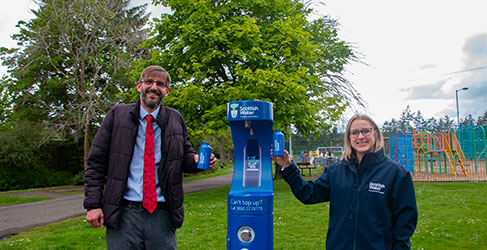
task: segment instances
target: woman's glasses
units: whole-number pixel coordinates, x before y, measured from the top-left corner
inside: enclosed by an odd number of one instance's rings
[[[350,131],[350,136],[355,138],[359,136],[359,134],[361,134],[366,137],[370,135],[373,129],[374,128],[363,128],[365,129],[358,130],[354,130]]]

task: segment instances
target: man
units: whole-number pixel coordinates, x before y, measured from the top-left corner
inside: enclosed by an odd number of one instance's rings
[[[176,229],[182,226],[184,214],[183,205],[182,172],[197,172],[198,155],[190,144],[188,131],[184,120],[178,111],[160,104],[170,91],[170,75],[161,66],[148,66],[142,73],[136,89],[140,92],[140,99],[134,104],[116,104],[107,114],[93,141],[89,156],[85,177],[85,195],[84,206],[88,211],[85,219],[94,227],[107,226],[106,239],[108,249],[176,249]],[[210,159],[210,168],[214,167],[217,159],[212,155]]]

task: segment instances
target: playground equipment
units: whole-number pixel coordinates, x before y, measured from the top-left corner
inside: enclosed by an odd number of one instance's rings
[[[446,166],[448,165],[455,177],[457,176],[456,169],[456,165],[460,166],[465,176],[468,175],[465,167],[466,159],[455,133],[454,128],[453,129],[453,134],[451,128],[448,133],[433,133],[435,134],[417,133],[413,133],[413,146],[415,158],[415,161],[420,169],[422,165],[426,167],[426,161],[433,163],[436,154],[438,161],[440,174],[442,171],[441,158],[444,158],[445,162],[443,172],[447,172]],[[434,165],[431,163],[431,171],[434,172]]]
[[[466,160],[465,156],[457,138],[455,129],[453,126],[449,128],[448,134],[448,138],[444,133],[442,136],[442,140],[443,150],[445,153],[448,160],[448,162],[455,176],[456,176],[456,173],[455,169],[456,163],[455,161],[457,160],[462,169],[463,172],[467,177],[467,173],[465,168]]]
[[[234,146],[234,170],[231,189],[227,197],[227,249],[273,249],[273,192],[272,169],[270,154],[273,132],[273,108],[271,103],[260,101],[236,101],[227,104],[227,118],[231,128]]]
[[[413,145],[415,164],[418,170],[424,167],[427,172],[427,163],[430,163],[431,174],[435,172],[435,161],[437,164],[437,168],[440,174],[448,172],[447,168],[448,162],[446,155],[452,155],[452,153],[448,153],[449,150],[447,144],[450,144],[446,138],[444,133],[435,133],[431,134],[423,133],[413,133]],[[450,165],[452,168],[452,172],[456,175],[455,167]],[[455,162],[453,161],[449,161],[450,163]],[[444,164],[441,163],[444,161]]]
[[[414,160],[413,156],[412,137],[412,133],[399,133],[395,134],[391,134],[389,137],[389,141],[390,155],[391,159],[395,160],[405,167],[409,172],[414,174]]]
[[[475,168],[475,172],[479,171],[478,166],[479,161],[483,161],[487,160],[487,149],[486,134],[485,130],[487,126],[473,125],[464,125],[456,127],[459,143],[461,144],[465,154],[466,158],[474,160]]]
[[[443,175],[451,174],[455,177],[460,173],[464,176],[463,180],[471,174],[481,175],[480,179],[476,177],[475,180],[482,180],[487,179],[487,167],[486,165],[485,172],[478,168],[479,163],[484,165],[487,158],[484,154],[486,146],[485,131],[482,126],[451,126],[447,132],[430,133],[417,133],[414,129],[409,127],[406,133],[400,133],[389,135],[389,146],[391,158],[397,161],[409,170],[413,175],[420,174],[426,174],[428,181],[430,176],[438,174]]]

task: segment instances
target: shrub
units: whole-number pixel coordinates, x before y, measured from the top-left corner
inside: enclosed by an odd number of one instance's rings
[[[60,185],[70,184],[72,180],[72,174],[70,171],[55,169],[51,167],[53,161],[51,155],[47,151],[40,147],[40,142],[43,137],[43,128],[39,125],[24,123],[17,123],[14,127],[0,131],[0,191]]]

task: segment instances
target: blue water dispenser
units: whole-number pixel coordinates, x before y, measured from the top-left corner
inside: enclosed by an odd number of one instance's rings
[[[237,250],[273,249],[273,196],[272,165],[270,155],[273,133],[273,108],[272,103],[261,101],[235,101],[227,104],[227,118],[231,128],[234,146],[234,170],[231,189],[227,197],[227,249]]]

